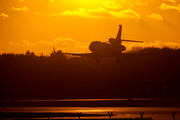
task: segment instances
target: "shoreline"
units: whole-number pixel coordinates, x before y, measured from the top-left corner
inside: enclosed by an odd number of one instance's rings
[[[6,102],[0,102],[0,107],[180,107],[180,100],[146,100],[128,100],[126,101],[45,101],[37,102],[32,101],[28,102],[12,102],[14,101]]]

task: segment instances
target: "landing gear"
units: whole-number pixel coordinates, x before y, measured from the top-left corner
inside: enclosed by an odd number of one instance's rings
[[[122,59],[123,58],[117,58],[116,61],[118,63],[120,63]]]
[[[100,63],[100,59],[98,57],[96,60],[96,63]]]

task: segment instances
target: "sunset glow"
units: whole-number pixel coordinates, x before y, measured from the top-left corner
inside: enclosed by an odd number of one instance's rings
[[[140,44],[129,43],[123,42],[129,51],[133,46],[140,46],[144,47],[151,46],[161,47],[168,46],[173,48],[180,47],[180,37],[179,33],[180,29],[180,0],[125,0],[121,1],[117,0],[64,0],[66,1],[58,0],[8,0],[10,1],[0,0],[0,24],[1,28],[0,33],[0,54],[7,53],[25,53],[28,49],[38,55],[42,54],[48,55],[53,51],[53,47],[64,52],[77,52],[81,53],[90,52],[88,47],[91,42],[96,40],[103,41],[108,41],[109,38],[116,38],[119,23],[123,25],[122,34],[122,39],[142,40],[146,43]]]

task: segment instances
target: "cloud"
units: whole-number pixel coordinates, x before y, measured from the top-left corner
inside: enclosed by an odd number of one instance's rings
[[[89,52],[88,48],[89,44],[88,42],[82,42],[74,41],[76,40],[69,38],[65,38],[61,37],[59,38],[55,38],[52,42],[44,41],[40,41],[39,44],[41,45],[55,47],[63,51],[64,52]]]
[[[68,45],[74,45],[78,43],[74,40],[70,38],[65,38],[59,37],[61,38],[55,38],[53,42],[55,44],[62,44],[63,46]]]
[[[131,5],[132,8],[134,5],[144,5],[148,6],[148,3],[146,3],[150,0],[123,0],[120,2],[122,2],[126,4]]]
[[[28,8],[26,7],[22,7],[22,11],[28,11]]]
[[[176,11],[180,12],[180,4],[176,5],[167,5],[164,3],[162,3],[160,8],[164,10],[169,9],[174,10],[178,10]]]
[[[13,42],[9,42],[9,44],[14,45],[20,45],[17,43]]]
[[[78,8],[77,10],[71,11],[69,10],[65,11],[61,14],[59,15],[70,16],[76,16],[88,18],[88,17],[93,18],[102,18],[111,16],[105,8],[101,8],[101,7],[96,9],[92,9]]]
[[[7,14],[3,13],[1,13],[0,15],[0,19],[2,17],[4,19],[9,17]]]
[[[137,5],[144,5],[140,0],[136,0],[135,3]]]
[[[9,42],[9,44],[16,44],[13,42]]]
[[[148,18],[150,18],[158,20],[163,20],[163,17],[162,19],[161,15],[154,13],[150,15],[148,15]]]
[[[72,10],[67,10],[60,12],[56,12],[48,14],[44,13],[42,14],[37,12],[33,12],[37,15],[42,15],[47,17],[64,16],[76,16],[86,18],[113,18],[130,19],[140,19],[140,15],[134,11],[130,9],[126,9],[120,10],[119,9],[123,7],[121,5],[116,3],[112,1],[105,1],[103,2],[99,2],[104,6],[102,7],[92,9],[80,8],[79,8]]]
[[[129,18],[140,19],[140,15],[134,11],[129,9],[130,10],[123,10],[120,12],[110,11],[111,15],[115,17],[116,18],[121,18],[128,19]]]
[[[82,8],[78,8],[78,10],[71,11],[69,10],[63,12],[62,15],[67,16],[74,16],[87,17],[92,17],[88,12],[86,9]]]
[[[40,44],[38,43],[32,43],[27,40],[23,40],[23,42],[21,43],[9,42],[9,44],[14,45],[29,46],[36,46]]]
[[[26,40],[23,40],[23,46],[31,46],[38,45],[38,43],[32,43]]]
[[[147,4],[148,0],[132,0],[127,2],[127,0],[125,0],[121,2],[131,5],[132,8],[134,5],[142,5],[140,6],[144,5],[148,6],[148,2]]]
[[[62,15],[60,12],[59,15],[70,16],[76,16],[88,18],[88,17],[95,18],[119,18],[126,19],[131,18],[136,19],[140,19],[140,15],[134,11],[130,9],[126,10],[123,10],[119,12],[115,11],[109,11],[104,8],[101,8],[101,7],[97,9],[90,9],[80,8],[76,10],[72,11],[68,10],[63,12]]]
[[[137,43],[133,43],[129,44],[130,43],[126,44],[122,44],[126,46],[128,52],[129,51],[130,51],[136,48],[140,48],[151,47],[156,47],[161,48],[165,47],[174,48],[177,46],[179,48],[180,47],[180,43],[173,42],[169,42],[155,41],[157,42],[149,43],[140,43],[142,44]]]
[[[176,1],[174,0],[164,0],[162,1],[167,1],[172,3],[176,3]]]
[[[110,9],[119,9],[123,7],[119,4],[114,3],[116,2],[110,1],[105,1],[100,3],[103,5],[104,5],[105,8]]]
[[[21,8],[17,8],[13,7],[13,10],[16,11],[21,11]]]
[[[41,13],[37,12],[33,12],[37,15],[41,15]]]
[[[29,11],[27,7],[17,8],[13,7],[14,12],[15,11],[19,11],[28,12]]]
[[[55,38],[52,42],[44,41],[40,41],[39,44],[43,45],[47,45],[47,46],[51,45],[55,45],[60,44],[63,46],[68,45],[66,44],[71,45],[75,45],[77,42],[74,40],[70,38],[65,38],[61,37],[59,38]]]
[[[21,43],[9,42],[9,44],[14,45],[25,46],[40,47],[52,48],[54,47],[59,50],[62,50],[64,52],[81,53],[84,52],[90,52],[88,48],[89,46],[89,42],[80,42],[70,38],[65,38],[62,37],[58,38],[53,39],[55,40],[49,41],[41,41],[34,43],[31,42],[27,40],[23,40],[23,42]],[[49,49],[48,51],[50,52]]]
[[[41,45],[50,46],[48,45],[53,45],[53,43],[46,41],[40,41],[39,44]]]

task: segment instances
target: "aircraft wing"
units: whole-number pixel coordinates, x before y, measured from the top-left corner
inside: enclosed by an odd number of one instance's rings
[[[84,57],[94,57],[94,58],[98,57],[99,59],[100,56],[94,53],[62,53],[62,54],[75,56]],[[101,55],[101,57],[102,57],[102,56]]]
[[[104,54],[104,55],[92,53],[62,53],[62,54],[75,56],[84,57],[91,57],[96,58],[111,57],[127,57],[140,56],[145,55],[152,54],[154,53],[121,53],[117,55],[118,54],[106,54],[108,55]]]
[[[121,57],[128,57],[141,56],[153,54],[154,53],[144,53],[139,52],[135,53],[121,53]]]
[[[129,57],[142,56],[156,54],[171,53],[173,52],[137,52],[135,53],[127,53],[113,54],[104,54],[104,55],[93,53],[62,53],[62,54],[75,56],[84,57],[101,58],[106,57],[113,57],[120,58],[120,57],[124,58]]]

